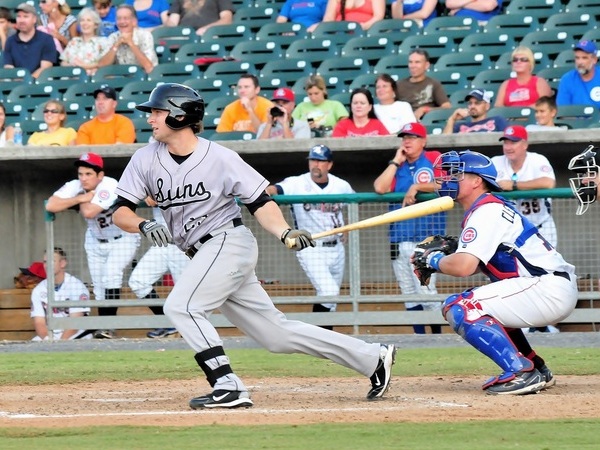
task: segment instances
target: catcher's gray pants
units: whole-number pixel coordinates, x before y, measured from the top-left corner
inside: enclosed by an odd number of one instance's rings
[[[222,341],[207,317],[210,312],[218,308],[229,321],[268,350],[277,353],[302,353],[330,360],[367,376],[372,376],[379,362],[380,344],[368,343],[358,339],[298,321],[289,320],[276,308],[256,277],[255,271],[258,255],[257,243],[250,230],[243,225],[222,232],[203,244],[181,275],[180,279],[166,300],[164,311],[189,345],[197,352],[222,345]],[[235,373],[218,379],[214,389],[237,390],[247,390]],[[206,362],[212,370],[229,362],[227,357],[219,357],[218,364],[214,359]]]

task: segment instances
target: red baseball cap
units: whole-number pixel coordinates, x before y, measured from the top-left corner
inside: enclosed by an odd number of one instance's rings
[[[293,91],[291,89],[287,88],[278,88],[273,94],[271,100],[275,101],[276,100],[282,100],[290,102],[295,102],[295,95]]]
[[[32,276],[36,276],[40,278],[45,279],[46,277],[46,270],[45,270],[43,262],[34,262],[27,268],[20,268],[20,270],[23,274]]]
[[[73,164],[77,167],[83,166],[92,168],[94,169],[103,170],[103,158],[99,155],[95,153],[86,153],[82,154],[78,160]]]
[[[498,141],[502,141],[507,139],[514,142],[521,140],[527,141],[528,137],[528,134],[524,126],[517,125],[512,125],[505,128],[503,136]]]
[[[427,131],[425,127],[421,124],[417,122],[412,122],[414,123],[409,123],[405,124],[398,134],[398,137],[402,137],[406,135],[410,135],[425,138],[427,137]]]

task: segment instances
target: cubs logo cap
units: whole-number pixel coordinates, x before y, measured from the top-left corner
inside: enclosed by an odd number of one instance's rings
[[[287,88],[278,88],[273,94],[271,100],[275,101],[276,100],[282,100],[290,102],[294,102],[295,100],[295,95],[294,93],[291,89]]]
[[[574,49],[583,51],[587,53],[596,55],[597,53],[597,47],[594,42],[587,40],[580,40]]]
[[[78,160],[73,164],[77,167],[83,166],[101,170],[103,170],[103,158],[99,155],[95,153],[86,153],[82,154]]]
[[[528,134],[524,126],[517,125],[512,125],[505,128],[503,136],[498,141],[509,140],[514,142],[518,141],[523,140],[527,141],[528,138]]]
[[[95,89],[93,93],[93,97],[96,98],[99,93],[103,93],[107,98],[110,98],[114,100],[117,100],[117,94],[114,88],[113,88],[107,84],[102,84],[99,88]]]
[[[25,275],[34,276],[44,279],[46,278],[46,271],[43,262],[34,262],[27,268],[20,268],[21,273]]]
[[[402,137],[408,135],[416,136],[422,138],[427,138],[427,132],[426,128],[422,124],[415,122],[405,124],[398,134],[398,137]]]
[[[492,97],[492,93],[490,91],[486,91],[483,89],[477,88],[472,90],[471,90],[469,94],[465,97],[465,101],[468,101],[471,97],[474,98],[479,101],[484,101],[488,103],[490,103]]]

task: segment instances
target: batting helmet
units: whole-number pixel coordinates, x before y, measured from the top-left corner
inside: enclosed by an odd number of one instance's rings
[[[463,173],[472,173],[481,177],[486,183],[491,191],[503,191],[496,181],[497,172],[491,160],[486,156],[477,152],[467,150],[462,152],[451,151],[443,154],[439,157],[435,163],[435,168],[444,174],[440,177],[436,177],[436,181],[441,182],[441,186],[438,191],[439,195],[446,196],[456,199],[459,188],[458,184],[463,178]]]
[[[165,83],[159,85],[153,89],[147,102],[136,105],[136,109],[146,112],[150,112],[154,109],[169,111],[165,124],[170,128],[176,130],[182,129],[188,127],[192,127],[195,131],[199,130],[200,124],[204,116],[205,106],[204,101],[200,95],[193,89],[183,85],[175,83]]]
[[[307,157],[307,159],[311,160],[328,161],[332,161],[332,152],[330,148],[324,145],[320,144],[311,148]]]
[[[576,211],[577,216],[585,213],[591,204],[595,202],[597,197],[597,179],[600,169],[596,163],[595,157],[596,153],[593,145],[589,145],[585,150],[571,159],[567,169],[574,171],[576,176],[568,179],[571,189],[579,204]]]

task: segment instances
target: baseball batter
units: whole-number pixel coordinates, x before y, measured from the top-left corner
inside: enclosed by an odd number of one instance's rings
[[[458,153],[453,151],[442,154],[437,164],[444,175],[437,179],[441,182],[440,195],[449,195],[466,210],[457,252],[447,255],[439,251],[433,251],[413,260],[416,266],[425,261],[427,267],[446,274],[461,277],[469,276],[480,270],[490,278],[490,284],[450,296],[443,304],[444,317],[458,334],[501,367],[504,373],[485,382],[482,389],[491,394],[527,394],[537,392],[546,386],[554,384],[554,377],[542,358],[533,351],[519,329],[517,342],[507,332],[511,329],[542,326],[561,321],[573,311],[577,301],[577,285],[573,267],[548,242],[535,226],[510,203],[492,193],[502,189],[496,181],[497,173],[490,159],[480,153],[468,151]]]
[[[249,407],[253,404],[246,386],[234,372],[224,351],[222,340],[206,316],[217,308],[237,327],[272,352],[289,353],[303,353],[331,360],[371,378],[372,386],[366,398],[374,399],[382,396],[389,386],[395,351],[394,346],[368,343],[348,336],[297,321],[290,321],[275,307],[256,277],[255,270],[258,254],[257,243],[251,231],[242,224],[240,208],[235,199],[243,203],[265,229],[298,251],[315,244],[307,231],[290,229],[281,211],[266,192],[267,181],[234,151],[194,135],[201,130],[205,103],[195,90],[180,84],[165,83],[157,86],[151,93],[148,101],[135,107],[149,114],[148,122],[152,127],[156,141],[136,151],[119,181],[117,192],[120,197],[113,217],[116,224],[127,232],[139,231],[156,245],[165,246],[172,241],[191,258],[167,299],[164,307],[165,313],[195,352],[195,358],[213,389],[212,393],[194,398],[189,402],[192,409]],[[157,202],[167,223],[166,228],[153,220],[146,220],[135,213],[136,205],[149,195]]]
[[[498,173],[497,182],[504,191],[518,190],[551,189],[556,186],[556,180],[554,170],[546,157],[540,154],[527,151],[528,145],[528,134],[525,128],[521,126],[513,125],[506,128],[503,135],[500,139],[503,143],[503,155],[493,157],[492,161]],[[529,198],[527,199],[515,200],[518,210],[531,222],[539,228],[541,234],[556,248],[557,242],[557,233],[555,224],[551,214],[551,198]]]
[[[77,278],[66,272],[67,262],[67,256],[63,249],[56,247],[54,251],[54,302],[78,300],[85,301],[89,299],[89,292],[86,286]],[[36,332],[36,337],[32,340],[49,340],[48,330],[46,321],[48,304],[48,290],[47,279],[43,279],[33,290],[31,297],[31,314]],[[54,307],[52,313],[54,318],[79,317],[90,314],[90,307],[72,307],[66,308]],[[53,330],[53,340],[69,340],[82,338],[83,336],[90,337],[90,334],[86,334],[86,330],[68,329],[70,330]],[[46,255],[44,255],[44,264],[46,267]]]
[[[131,263],[141,239],[137,234],[125,233],[112,222],[112,207],[117,197],[115,191],[117,184],[116,179],[104,175],[104,163],[102,157],[94,153],[85,153],[74,163],[78,170],[78,179],[67,182],[48,199],[46,206],[47,211],[54,213],[76,208],[87,222],[84,246],[93,287],[95,300],[120,299],[124,270]],[[100,307],[99,316],[115,316],[117,311],[117,307]],[[97,330],[93,336],[97,338],[112,338],[114,334],[113,330]]]
[[[348,182],[336,176],[329,173],[333,165],[333,155],[331,149],[324,145],[316,145],[310,149],[308,157],[309,172],[299,176],[289,177],[278,183],[267,188],[268,194],[307,195],[346,194],[355,193]],[[316,246],[297,253],[298,260],[317,292],[317,296],[339,296],[340,289],[344,271],[345,259],[344,236],[340,234],[327,239],[316,241]],[[343,205],[326,203],[316,204],[292,204],[292,214],[296,228],[307,230],[311,235],[344,225],[343,210]],[[335,311],[337,303],[323,303],[313,305],[313,312],[322,312]]]

